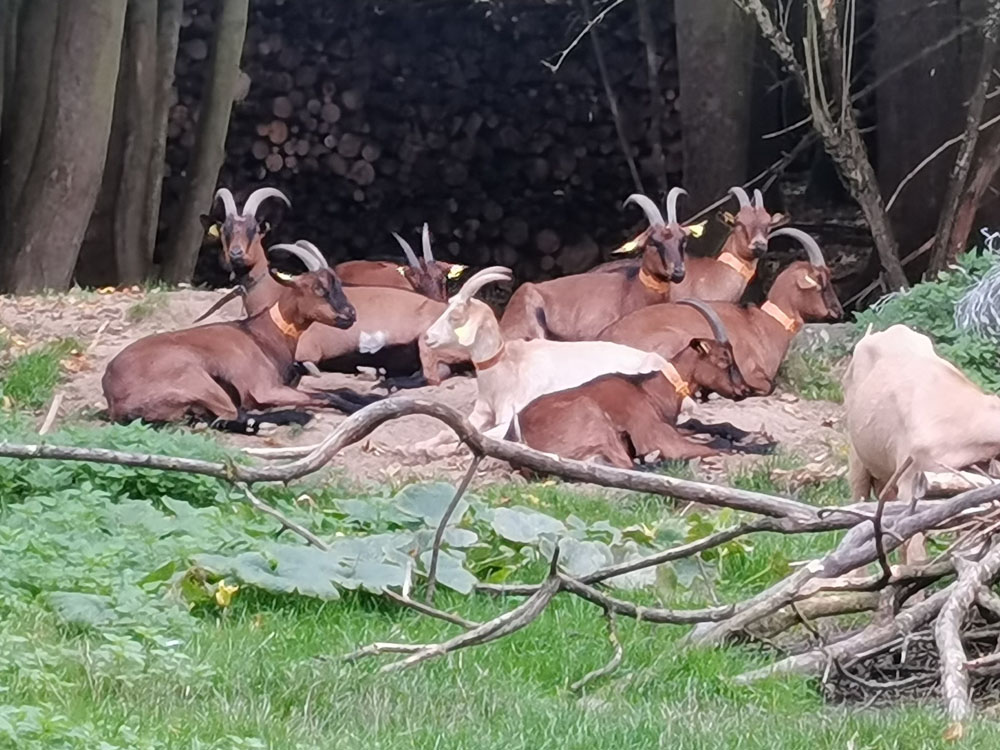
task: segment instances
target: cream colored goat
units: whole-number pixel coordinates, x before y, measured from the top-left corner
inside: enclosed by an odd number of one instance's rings
[[[887,495],[908,502],[921,495],[921,474],[928,471],[958,470],[1000,454],[1000,398],[985,393],[954,366],[936,354],[931,339],[903,325],[895,325],[883,332],[866,334],[855,347],[852,360],[844,378],[844,397],[849,443],[849,481],[853,499],[866,499],[872,491],[877,495],[898,471],[897,491]],[[911,558],[918,539],[908,547],[906,557]],[[909,458],[913,462],[904,469]]]
[[[427,330],[426,341],[431,349],[461,350],[468,354],[476,368],[478,395],[469,419],[472,425],[490,437],[501,438],[506,436],[518,413],[531,402],[543,395],[576,387],[607,374],[645,374],[667,369],[670,363],[656,354],[609,342],[561,342],[542,339],[504,341],[495,315],[489,306],[473,297],[487,283],[511,279],[511,271],[503,267],[489,267],[471,277],[449,301],[447,309]],[[448,442],[452,432],[447,431],[417,447],[424,448]]]

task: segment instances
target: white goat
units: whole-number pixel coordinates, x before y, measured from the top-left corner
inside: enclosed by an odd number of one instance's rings
[[[844,378],[844,396],[849,443],[849,483],[853,498],[864,500],[874,490],[877,495],[898,471],[897,492],[887,495],[908,502],[920,497],[922,472],[961,469],[1000,454],[1000,398],[985,393],[954,366],[936,354],[930,338],[902,325],[895,325],[883,332],[866,334],[855,347],[852,360]],[[923,540],[915,538],[904,556],[910,558],[912,547]]]
[[[426,341],[431,349],[447,348],[466,352],[476,367],[478,394],[470,419],[472,425],[490,437],[502,438],[506,436],[517,415],[528,404],[543,395],[573,388],[608,374],[643,374],[661,371],[672,372],[672,366],[660,355],[609,342],[565,342],[542,339],[504,341],[495,315],[489,305],[472,297],[487,283],[510,280],[512,271],[503,267],[490,267],[472,276],[449,301],[447,309],[427,330]],[[445,432],[418,447],[425,448],[441,444],[451,432]]]

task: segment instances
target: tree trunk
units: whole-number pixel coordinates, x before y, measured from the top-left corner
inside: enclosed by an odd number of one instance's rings
[[[201,212],[208,210],[225,155],[224,147],[239,71],[239,65],[246,32],[248,13],[248,0],[221,0],[221,11],[217,20],[211,63],[203,94],[197,139],[180,210],[164,268],[163,278],[174,283],[189,281],[194,271],[203,230],[199,217]]]
[[[991,135],[982,145],[976,164],[975,170],[960,199],[952,225],[948,248],[967,248],[978,210],[995,176],[1000,169],[1000,130],[994,130]]]
[[[18,19],[18,41],[13,79],[9,100],[18,102],[16,110],[8,105],[0,147],[0,272],[2,272],[4,256],[12,251],[4,242],[4,227],[8,228],[13,220],[14,210],[22,191],[33,161],[45,111],[54,41],[58,17],[59,0],[32,0],[25,4]]]
[[[150,164],[147,176],[148,181],[145,189],[146,203],[144,211],[144,234],[143,239],[147,263],[151,268],[157,238],[164,173],[167,139],[168,117],[171,104],[179,39],[179,34],[183,12],[183,0],[160,0],[157,24],[157,49],[155,95],[155,105],[153,117],[153,140],[150,156]]]
[[[662,143],[663,96],[660,86],[658,70],[659,64],[654,29],[647,0],[637,0],[640,35],[644,47],[647,70],[647,81],[650,100],[650,117],[647,139],[650,149],[650,162],[655,173],[655,178],[660,200],[665,199],[668,187]]]
[[[4,287],[16,293],[69,287],[79,251],[98,193],[106,156],[123,35],[126,0],[75,0],[60,6],[43,127],[39,137],[36,155],[9,228]]]
[[[928,273],[929,278],[933,278],[956,258],[964,248],[951,243],[956,239],[953,230],[962,197],[966,187],[979,135],[979,127],[981,123],[988,93],[993,76],[993,63],[996,57],[1000,27],[1000,0],[989,0],[987,17],[983,31],[983,46],[974,89],[966,114],[966,122],[962,141],[950,177],[948,187],[939,218]]]
[[[157,0],[129,0],[126,22],[126,53],[121,63],[126,66],[122,80],[125,87],[123,112],[125,133],[121,180],[114,213],[114,248],[119,284],[134,284],[143,280],[148,272],[149,253],[146,244],[146,203],[154,135],[154,109],[156,104],[157,58]]]

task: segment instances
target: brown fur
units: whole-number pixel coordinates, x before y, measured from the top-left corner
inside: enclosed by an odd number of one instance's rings
[[[412,291],[439,302],[447,302],[447,276],[455,264],[439,261],[428,263],[422,258],[418,258],[421,267],[417,269],[410,265],[384,261],[354,260],[336,264],[335,269],[345,286],[387,287]]]

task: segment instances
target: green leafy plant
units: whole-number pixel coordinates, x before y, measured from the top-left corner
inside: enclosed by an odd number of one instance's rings
[[[144,321],[150,318],[159,311],[165,308],[167,301],[167,297],[163,289],[157,288],[153,288],[148,290],[144,298],[135,303],[126,311],[125,316],[128,321],[133,323]]]
[[[961,369],[968,377],[989,391],[1000,392],[1000,347],[978,335],[958,330],[954,321],[955,305],[967,289],[989,271],[997,261],[996,255],[973,250],[961,256],[957,266],[940,273],[936,279],[916,285],[906,292],[894,295],[855,316],[856,332],[859,337],[871,326],[874,331],[883,330],[895,324],[903,324],[929,336],[934,340],[938,353]]]
[[[821,400],[842,403],[843,393],[839,374],[834,363],[826,357],[815,353],[803,352],[795,352],[786,357],[778,373],[778,380],[784,387],[807,400]]]

